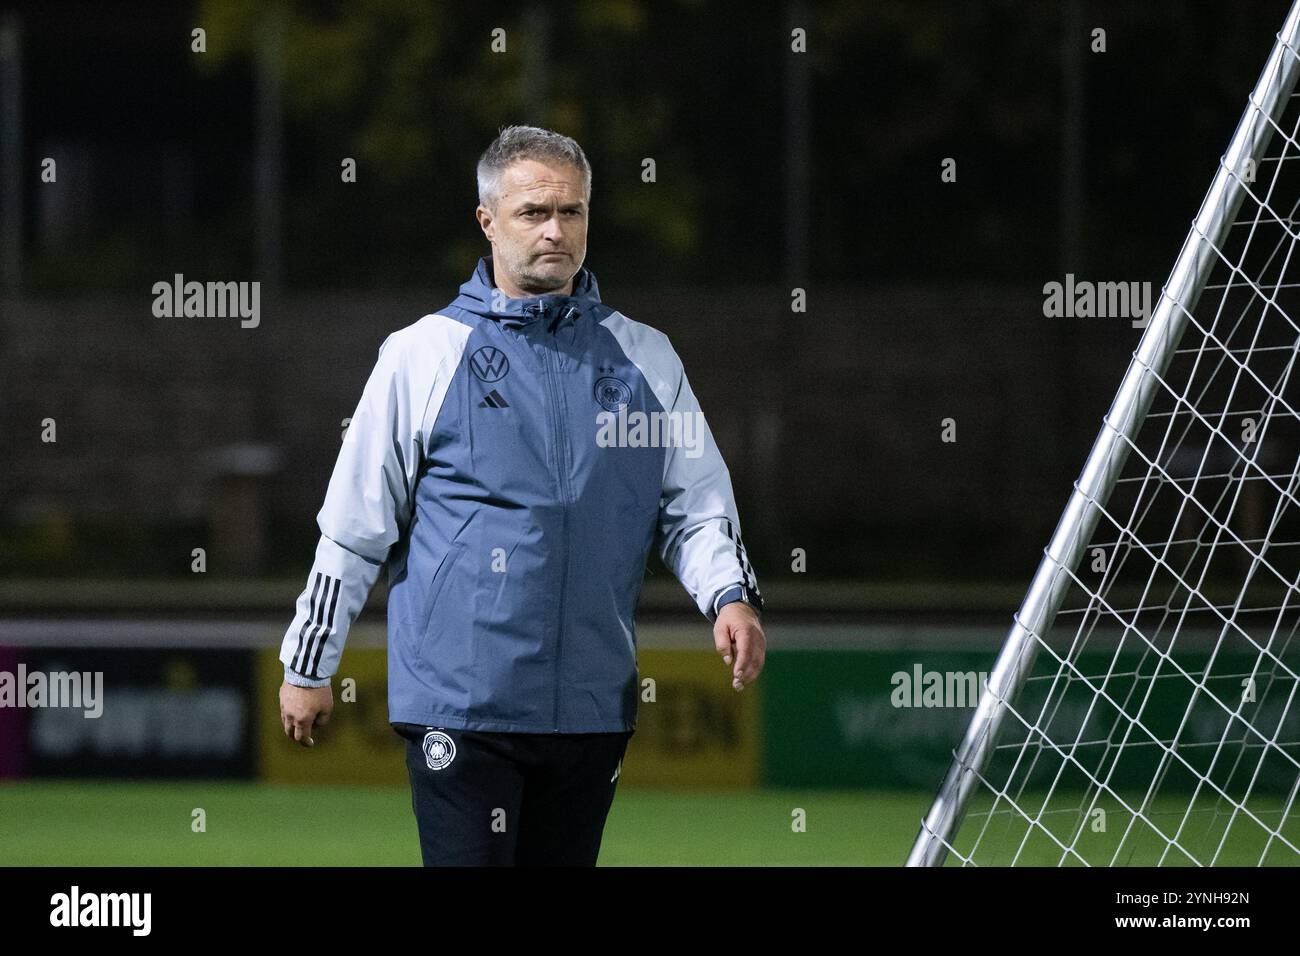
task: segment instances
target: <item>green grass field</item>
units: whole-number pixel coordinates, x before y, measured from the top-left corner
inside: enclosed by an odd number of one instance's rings
[[[0,865],[241,865],[419,865],[420,859],[407,788],[286,787],[252,783],[139,783],[73,781],[0,783]],[[620,788],[605,831],[601,866],[683,865],[898,866],[904,861],[932,796],[926,793],[797,790],[723,791],[655,791]],[[1001,814],[985,832],[977,859],[986,864],[1006,865],[1019,849],[1024,829],[1012,815]],[[1238,818],[1217,861],[1220,865],[1256,865],[1265,844],[1266,831]],[[1202,805],[1179,841],[1203,860],[1213,856],[1228,817]],[[1109,860],[1129,818],[1113,804],[1106,833],[1084,832],[1076,846],[1092,862]],[[1155,863],[1164,844],[1139,827],[1126,838],[1119,864]],[[1021,864],[1057,865],[1061,851],[1038,831],[1017,858]],[[1186,803],[1172,797],[1149,812],[1169,832],[1176,831]],[[1280,817],[1281,800],[1255,801],[1252,810],[1272,828]],[[1300,859],[1287,845],[1273,840],[1265,862],[1295,865]],[[1300,819],[1292,813],[1280,833],[1300,846]],[[969,844],[983,820],[973,816],[957,845]],[[791,825],[794,808],[805,810],[806,831],[794,832]],[[206,813],[206,832],[191,832],[194,809]],[[1176,852],[1166,856],[1165,865],[1187,865],[1187,859]],[[1067,840],[1072,813],[1056,831]]]
[[[0,783],[0,865],[420,865],[415,825],[407,788],[301,788],[239,783],[106,783],[77,781]],[[606,825],[600,865],[897,865],[904,860],[931,795],[813,791],[656,791],[620,788]],[[797,807],[806,810],[807,832],[791,832],[792,810]],[[190,832],[195,807],[206,811],[206,833]]]

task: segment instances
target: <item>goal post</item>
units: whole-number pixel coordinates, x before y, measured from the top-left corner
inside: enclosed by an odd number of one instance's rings
[[[1300,71],[1300,4],[1297,0],[1284,22],[991,672],[982,696],[907,860],[908,865],[1115,864],[1300,863],[1300,837],[1292,816],[1300,780],[1300,643],[1293,640],[1300,625],[1300,390],[1292,374],[1300,354],[1300,278],[1295,278],[1300,224],[1300,109],[1293,94]]]

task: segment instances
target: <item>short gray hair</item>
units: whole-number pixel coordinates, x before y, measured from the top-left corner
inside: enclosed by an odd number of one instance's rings
[[[589,205],[591,194],[591,168],[580,145],[570,137],[537,127],[516,125],[501,128],[497,137],[480,158],[476,169],[479,203],[494,212],[501,195],[501,184],[503,173],[513,163],[523,160],[569,164],[581,172],[585,200]]]

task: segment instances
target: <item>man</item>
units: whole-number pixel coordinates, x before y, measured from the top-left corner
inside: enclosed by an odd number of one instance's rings
[[[585,261],[591,170],[581,147],[569,137],[531,127],[506,127],[478,162],[478,221],[493,249],[448,307],[388,336],[349,426],[317,521],[322,532],[311,573],[283,642],[282,722],[287,735],[307,747],[333,707],[331,684],[347,635],[383,565],[389,567],[389,713],[403,738],[425,865],[594,864],[639,702],[634,617],[650,547],[655,547],[709,620],[737,692],[759,677],[765,658],[762,601],[741,537],[730,478],[675,352],[663,334],[604,305]],[[639,418],[665,427],[628,427]]]

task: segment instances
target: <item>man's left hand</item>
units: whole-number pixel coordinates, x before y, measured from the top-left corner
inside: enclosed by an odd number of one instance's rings
[[[734,601],[722,607],[715,622],[714,631],[715,647],[726,663],[732,665],[732,686],[737,692],[756,680],[762,671],[765,661],[766,639],[758,614],[754,608],[742,601]]]

